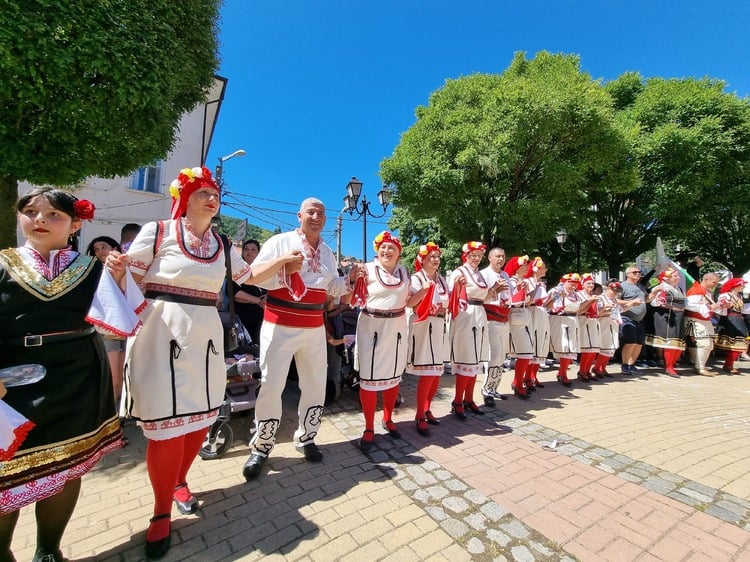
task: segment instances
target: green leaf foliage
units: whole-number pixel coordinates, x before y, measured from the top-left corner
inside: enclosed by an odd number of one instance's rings
[[[94,1],[78,0],[8,0],[0,11],[0,75],[4,76],[0,94],[0,160],[3,164],[2,196],[10,195],[19,179],[38,184],[69,185],[91,176],[111,177],[125,174],[166,155],[173,146],[180,117],[204,99],[218,63],[216,38],[220,0],[102,0]],[[0,216],[5,232],[8,214]]]
[[[590,178],[613,171],[612,161],[627,153],[628,144],[620,128],[613,126],[611,99],[598,83],[580,70],[578,57],[540,52],[530,61],[520,52],[506,71],[499,75],[479,74],[448,81],[429,97],[429,105],[416,109],[417,121],[402,137],[392,156],[381,163],[381,176],[385,182],[396,186],[395,203],[404,207],[416,218],[433,217],[445,236],[456,241],[481,240],[490,245],[502,245],[511,254],[537,247],[540,242],[553,238],[560,223],[577,224],[576,212],[584,198],[585,189],[594,188]],[[630,166],[606,181],[610,189],[631,190],[634,177]]]

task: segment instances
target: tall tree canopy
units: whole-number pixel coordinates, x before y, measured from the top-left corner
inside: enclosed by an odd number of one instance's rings
[[[577,212],[583,202],[586,189],[631,190],[635,182],[634,168],[627,159],[629,145],[622,131],[613,125],[611,99],[598,83],[580,70],[578,56],[540,52],[530,61],[520,52],[502,75],[475,75],[447,81],[444,87],[430,95],[428,106],[416,109],[417,121],[402,137],[392,156],[381,163],[381,176],[385,182],[396,186],[395,201],[415,218],[434,217],[444,235],[455,240],[480,239],[491,245],[503,244],[509,253],[534,248],[542,241],[552,239],[562,224],[574,229],[578,223]],[[598,177],[596,186],[589,180]]]
[[[750,269],[750,219],[746,208],[750,184],[750,101],[726,91],[723,81],[707,79],[671,79],[653,78],[643,82],[641,87],[621,110],[623,117],[638,125],[639,133],[636,148],[641,182],[640,191],[650,219],[669,236],[681,241],[705,258],[725,263],[737,273]]]
[[[40,184],[69,185],[93,175],[107,177],[122,175],[165,155],[173,146],[180,116],[203,100],[218,63],[216,38],[220,0],[130,0],[126,2],[111,0],[90,1],[80,0],[10,0],[0,9],[0,73],[3,77],[0,102],[0,247],[15,245],[15,218],[11,204],[16,198],[18,179]]]

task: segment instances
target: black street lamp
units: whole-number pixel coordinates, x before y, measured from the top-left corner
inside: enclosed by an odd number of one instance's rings
[[[562,251],[567,252],[564,245],[567,241],[569,237],[568,233],[562,228],[556,235],[556,239]],[[575,238],[576,264],[576,272],[580,274],[580,244],[579,239]]]
[[[377,195],[378,200],[384,211],[378,215],[370,211],[370,204],[363,193],[360,201],[363,183],[353,176],[346,186],[347,194],[344,198],[344,210],[348,211],[350,215],[357,214],[356,220],[361,217],[363,220],[363,248],[362,253],[363,259],[363,263],[367,263],[367,216],[374,218],[380,218],[384,216],[390,202],[391,192],[387,186],[383,186]]]

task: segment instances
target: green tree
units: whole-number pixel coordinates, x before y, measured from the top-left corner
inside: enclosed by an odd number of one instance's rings
[[[38,184],[71,185],[93,175],[104,177],[123,175],[166,155],[173,146],[180,117],[204,99],[218,63],[216,35],[220,0],[143,0],[90,2],[81,0],[9,0],[0,11],[0,75],[4,76],[0,96],[0,247],[15,245],[15,219],[12,202],[16,199],[19,179]]]
[[[653,233],[679,240],[706,259],[724,263],[736,272],[743,272],[750,268],[750,220],[746,209],[750,183],[750,101],[726,91],[723,81],[708,79],[672,79],[654,78],[637,83],[631,74],[624,79],[630,86],[619,85],[611,90],[626,95],[614,96],[621,105],[619,112],[621,119],[635,125],[637,129],[634,146],[640,177],[640,185],[631,195],[631,200],[640,200],[641,225]]]
[[[427,106],[416,108],[417,121],[402,137],[392,156],[382,161],[380,171],[384,183],[396,185],[395,204],[406,208],[415,219],[433,217],[446,238],[457,241],[481,240],[490,245],[503,245],[510,254],[535,248],[542,242],[552,240],[562,224],[574,231],[581,220],[577,216],[588,188],[628,191],[635,183],[634,168],[627,158],[629,144],[621,128],[613,126],[612,100],[598,83],[580,69],[578,56],[540,52],[531,61],[518,52],[509,68],[500,75],[474,75],[450,81],[431,95]],[[590,180],[598,177],[596,185]]]

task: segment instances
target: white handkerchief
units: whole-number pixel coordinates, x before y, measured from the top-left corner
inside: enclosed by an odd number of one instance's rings
[[[126,281],[126,289],[124,294],[109,272],[104,268],[99,284],[86,320],[90,323],[113,335],[125,337],[134,335],[141,323],[137,316],[148,304],[130,272],[126,269],[125,277]]]

